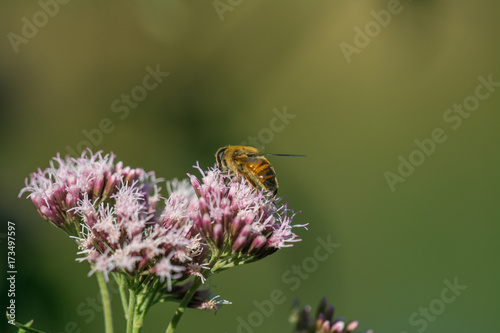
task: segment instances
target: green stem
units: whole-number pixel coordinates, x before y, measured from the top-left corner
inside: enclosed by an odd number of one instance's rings
[[[139,333],[141,329],[144,322],[144,318],[147,310],[147,308],[144,308],[145,296],[146,298],[148,293],[143,290],[137,295],[137,299],[135,307],[134,318],[134,322],[133,333]]]
[[[135,316],[134,323],[136,327],[141,328],[144,322],[145,317],[150,307],[153,303],[155,299],[158,289],[159,284],[156,280],[145,292],[141,293],[138,298],[136,315]]]
[[[189,302],[200,285],[201,285],[202,281],[201,277],[197,277],[188,291],[185,295],[178,307],[166,331],[166,333],[173,333],[177,326],[182,316],[186,309]]]
[[[145,313],[139,310],[140,305],[139,305],[142,301],[142,295],[139,294],[137,298],[136,304],[135,308],[136,307],[134,314],[133,325],[133,333],[139,333],[141,329],[143,324],[143,320],[141,320],[141,314]]]
[[[104,317],[105,325],[105,333],[113,333],[113,325],[111,305],[110,298],[107,286],[104,278],[101,272],[95,272],[98,283],[102,300]]]
[[[126,332],[129,333],[133,333],[134,331],[134,321],[135,317],[136,301],[137,297],[135,289],[134,291],[134,286],[130,286],[129,289],[129,303],[127,315],[127,327]]]
[[[122,305],[125,319],[127,315],[127,311],[128,307],[127,308],[128,302],[126,292],[126,285],[127,281],[119,274],[113,274],[113,275],[118,286]]]

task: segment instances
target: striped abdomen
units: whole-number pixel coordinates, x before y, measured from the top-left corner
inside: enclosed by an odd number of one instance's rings
[[[274,169],[267,159],[261,156],[257,157],[249,158],[244,165],[245,170],[242,170],[243,175],[251,182],[253,186],[259,186],[264,188],[269,191],[275,195],[278,189],[278,183]]]

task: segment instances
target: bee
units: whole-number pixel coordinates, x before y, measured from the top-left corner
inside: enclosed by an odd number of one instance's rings
[[[218,168],[224,172],[229,171],[233,174],[240,174],[255,188],[262,188],[276,195],[279,187],[274,168],[268,160],[263,156],[277,156],[302,157],[305,155],[273,154],[263,154],[259,149],[248,146],[226,146],[219,149],[215,155]]]

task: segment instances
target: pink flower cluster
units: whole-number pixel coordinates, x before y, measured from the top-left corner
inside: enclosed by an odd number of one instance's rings
[[[63,160],[58,156],[54,159],[58,164],[51,163],[50,167],[32,174],[20,194],[27,192],[41,216],[77,239],[81,250],[79,260],[90,262],[92,267],[90,274],[100,270],[107,278],[110,273],[124,274],[132,278],[144,276],[158,280],[171,293],[185,290],[179,283],[192,276],[198,276],[203,282],[209,275],[228,268],[261,259],[292,243],[300,240],[292,230],[293,214],[272,195],[255,189],[241,177],[232,177],[215,169],[204,171],[197,166],[202,175],[201,179],[189,174],[189,180],[167,182],[169,193],[162,209],[158,208],[160,201],[160,189],[154,173],[123,166],[121,162],[114,164],[114,155],[92,154],[89,150],[78,158],[67,157]]]
[[[179,279],[185,269],[184,264],[191,259],[187,250],[192,245],[186,235],[190,228],[188,225],[171,228],[166,228],[158,222],[155,212],[151,208],[146,197],[141,191],[137,181],[130,184],[121,184],[118,191],[112,196],[110,202],[101,202],[96,206],[86,195],[73,210],[81,217],[83,230],[78,242],[82,250],[80,254],[86,255],[79,260],[86,260],[94,264],[90,274],[97,270],[103,272],[107,278],[108,272],[124,272],[131,276],[153,274],[160,278],[160,282],[166,281],[169,289],[171,289],[172,279]]]
[[[219,269],[224,268],[261,259],[275,252],[282,247],[287,247],[300,240],[296,234],[292,232],[292,223],[293,213],[289,217],[286,205],[279,205],[279,199],[267,192],[263,192],[254,188],[242,177],[236,177],[221,173],[218,169],[212,169],[205,172],[198,167],[203,176],[201,181],[195,176],[189,175],[194,190],[198,198],[188,208],[189,219],[193,222],[196,229],[210,248],[211,252],[219,256]]]
[[[38,169],[38,172],[33,173],[26,180],[26,185],[21,191],[19,196],[26,192],[30,192],[29,196],[42,218],[51,222],[56,226],[65,229],[69,234],[77,235],[79,223],[74,218],[76,213],[70,209],[76,207],[86,194],[89,199],[104,201],[113,195],[117,191],[117,186],[123,183],[130,183],[136,180],[141,181],[141,188],[144,193],[148,192],[153,188],[157,181],[153,173],[146,173],[143,169],[137,168],[123,167],[123,162],[113,163],[115,156],[111,154],[104,155],[100,152],[93,154],[87,149],[78,159],[67,156],[64,160],[58,155],[50,163],[50,167],[44,170]],[[160,197],[156,194],[150,196],[150,206],[153,207]]]

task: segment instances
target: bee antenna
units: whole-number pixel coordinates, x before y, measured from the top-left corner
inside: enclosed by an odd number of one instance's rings
[[[262,155],[267,156],[274,156],[291,157],[307,157],[307,155],[288,154],[278,154],[266,153]]]

